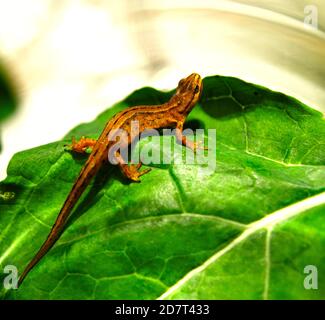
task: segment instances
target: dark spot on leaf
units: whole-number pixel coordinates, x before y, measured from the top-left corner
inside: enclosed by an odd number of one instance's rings
[[[232,99],[230,98],[223,98],[219,100],[207,100],[202,102],[202,107],[205,112],[211,116],[215,118],[226,118],[238,116],[238,114],[242,112],[242,110],[241,106]]]

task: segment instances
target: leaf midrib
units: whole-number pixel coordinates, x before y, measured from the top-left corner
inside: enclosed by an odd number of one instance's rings
[[[189,281],[196,275],[203,271],[225,254],[231,250],[254,233],[265,228],[267,230],[270,240],[271,233],[274,226],[279,224],[309,210],[325,203],[325,192],[321,193],[305,199],[278,210],[268,215],[257,221],[248,224],[246,229],[237,237],[228,244],[228,245],[217,252],[202,264],[189,272],[181,279],[172,286],[159,297],[156,299],[159,300],[168,299],[168,296],[176,291]],[[265,286],[263,297],[266,298],[267,294],[268,286],[267,282],[268,280],[266,275]]]

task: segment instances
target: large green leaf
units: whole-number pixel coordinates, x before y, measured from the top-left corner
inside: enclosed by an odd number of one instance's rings
[[[322,114],[289,97],[237,79],[214,76],[204,79],[204,91],[200,104],[191,112],[187,124],[190,128],[217,129],[216,170],[210,175],[201,176],[200,165],[179,164],[155,166],[149,174],[143,176],[140,184],[126,182],[116,167],[108,166],[100,172],[75,209],[65,231],[56,245],[32,271],[18,290],[0,290],[3,299],[148,299],[162,298],[221,299],[225,298],[272,299],[325,298],[325,122]],[[64,151],[63,146],[74,136],[98,136],[108,119],[116,112],[130,105],[157,104],[168,100],[172,92],[165,93],[149,88],[144,88],[133,93],[127,98],[102,114],[93,122],[78,126],[61,141],[18,153],[11,159],[6,180],[0,184],[0,263],[2,270],[7,264],[16,265],[21,272],[45,239],[85,159]],[[304,267],[314,265],[318,270],[318,289],[304,289]],[[141,145],[151,144],[158,149],[160,138],[146,138]]]

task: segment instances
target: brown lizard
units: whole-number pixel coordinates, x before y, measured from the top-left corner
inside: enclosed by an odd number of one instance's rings
[[[82,169],[71,190],[47,238],[39,250],[34,257],[29,263],[21,275],[18,282],[19,287],[26,276],[31,270],[51,248],[58,239],[63,230],[65,224],[78,200],[84,191],[103,164],[108,161],[108,153],[116,141],[111,141],[108,137],[112,130],[117,129],[122,129],[130,134],[130,129],[131,121],[138,121],[138,131],[140,133],[147,129],[176,128],[176,138],[178,142],[190,148],[195,151],[198,147],[196,143],[188,140],[182,135],[183,125],[187,116],[193,108],[199,99],[202,92],[202,80],[199,74],[194,73],[179,82],[176,92],[169,101],[163,104],[154,106],[136,106],[128,108],[118,113],[107,123],[98,140],[83,138],[77,143],[74,139],[72,145],[72,150],[78,152],[85,152],[89,147],[93,147],[89,157]],[[140,181],[139,177],[150,171],[150,168],[140,171],[141,163],[128,165],[119,152],[115,151],[114,157],[124,176],[133,181]],[[132,142],[133,136],[129,134],[124,141],[119,141],[121,148],[127,148]]]

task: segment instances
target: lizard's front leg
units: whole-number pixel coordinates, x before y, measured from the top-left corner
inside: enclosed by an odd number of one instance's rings
[[[87,154],[91,153],[92,150],[97,141],[96,139],[87,138],[85,137],[81,137],[77,142],[73,136],[72,140],[72,144],[71,145],[67,145],[65,146],[65,150],[71,151],[79,153],[87,153]]]
[[[183,135],[183,123],[182,121],[178,121],[176,127],[176,138],[178,142],[179,143],[189,148],[195,152],[197,149],[206,150],[209,148],[205,147],[200,146],[201,142],[202,141],[196,142],[195,142],[188,140],[186,136]]]
[[[141,171],[138,170],[142,167],[142,163],[140,161],[137,165],[133,164],[128,165],[124,160],[121,155],[117,150],[114,154],[114,156],[120,169],[124,176],[131,180],[135,182],[140,182],[140,181],[139,177],[151,171],[151,168],[148,168]]]

